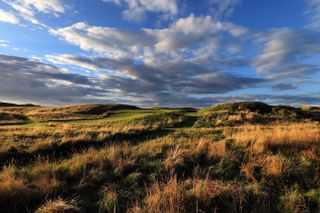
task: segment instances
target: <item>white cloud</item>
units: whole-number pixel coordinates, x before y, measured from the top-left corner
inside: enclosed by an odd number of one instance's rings
[[[308,4],[309,8],[308,8],[307,12],[306,12],[310,19],[310,23],[309,27],[319,30],[320,30],[320,0],[306,0]]]
[[[4,22],[12,24],[17,24],[19,23],[19,19],[13,14],[9,12],[3,11],[5,10],[0,9],[0,22]]]
[[[157,51],[165,53],[169,53],[171,51],[176,51],[176,50],[192,46],[192,44],[201,43],[205,41],[209,37],[216,33],[222,29],[221,23],[214,23],[210,16],[202,17],[196,17],[192,15],[186,18],[182,18],[178,20],[168,28],[159,30],[147,29],[144,31],[148,34],[151,35],[157,39],[157,43],[155,45]]]
[[[55,64],[69,64],[76,65],[76,66],[91,70],[97,70],[101,68],[101,67],[97,65],[90,62],[91,61],[78,60],[78,58],[72,55],[67,54],[63,54],[61,55],[47,55],[45,56],[47,60]]]
[[[11,43],[9,41],[5,40],[0,40],[0,47],[9,47],[7,46]]]
[[[148,12],[154,12],[159,13],[166,16],[173,16],[177,14],[178,10],[178,8],[176,0],[102,0],[105,2],[114,3],[120,6],[124,6],[126,8],[124,12],[123,13],[123,17],[128,20],[131,21],[135,22],[139,22],[145,19],[145,13]]]
[[[144,46],[150,45],[152,42],[148,36],[141,31],[137,32],[130,31],[120,30],[113,28],[90,26],[84,23],[80,22],[68,27],[62,28],[55,30],[49,30],[52,34],[62,38],[70,43],[78,46],[82,49],[87,51],[92,50],[99,53],[103,53],[103,54],[113,58],[119,58],[126,57],[128,53],[130,53],[135,46],[141,50]]]
[[[48,14],[50,13],[56,16],[57,16],[62,13],[64,13],[65,9],[61,1],[62,0],[2,0],[9,5],[18,12],[20,16],[24,18],[26,20],[34,24],[45,26],[45,25],[40,22],[36,17],[36,12]]]

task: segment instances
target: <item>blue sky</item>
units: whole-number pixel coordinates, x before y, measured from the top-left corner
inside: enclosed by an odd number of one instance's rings
[[[58,105],[82,103],[124,103],[142,106],[207,106],[218,102],[252,100],[263,101],[274,104],[300,105],[305,104],[320,105],[320,77],[319,70],[320,48],[320,0],[156,0],[53,0],[49,1],[35,0],[0,0],[0,101],[24,103],[28,102],[46,105]]]

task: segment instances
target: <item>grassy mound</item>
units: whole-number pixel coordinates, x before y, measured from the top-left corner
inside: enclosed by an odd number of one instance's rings
[[[187,115],[186,117],[185,113],[179,112],[167,112],[163,113],[155,113],[131,120],[129,123],[132,124],[137,124],[151,127],[156,128],[168,128],[177,127],[183,124],[187,119]]]
[[[263,114],[272,112],[272,107],[264,103],[260,102],[237,102],[235,103],[228,103],[213,105],[211,108],[203,110],[206,111],[216,112],[220,111],[237,112],[241,111],[248,112],[255,112]]]
[[[28,112],[27,116],[36,121],[61,121],[74,120],[91,119],[95,119],[107,117],[111,111],[117,110],[130,109],[140,109],[134,106],[113,104],[107,105],[91,104],[93,105],[84,105],[72,106],[56,108],[39,108],[32,111]]]
[[[273,122],[290,121],[300,121],[315,118],[315,116],[312,116],[309,111],[303,111],[302,109],[288,106],[271,106],[261,102],[238,102],[234,103],[217,104],[209,108],[200,110],[201,115],[196,124],[196,126],[225,126],[240,125],[245,123],[256,124],[264,124]]]
[[[313,120],[320,121],[320,107],[316,106],[302,106],[301,108],[303,112],[308,113],[312,119]]]
[[[0,102],[0,107],[39,107],[38,105],[28,104],[20,104],[22,105],[17,104],[2,102]]]

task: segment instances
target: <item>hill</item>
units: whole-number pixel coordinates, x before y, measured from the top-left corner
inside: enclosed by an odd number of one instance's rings
[[[320,107],[314,107],[310,108],[306,107],[276,106],[267,105],[267,104],[259,102],[239,102],[235,103],[229,103],[213,105],[212,107],[200,110],[201,117],[198,119],[197,126],[206,126],[241,125],[245,123],[256,124],[262,124],[278,122],[300,122],[306,120],[319,120],[320,111]]]
[[[17,104],[2,102],[0,102],[0,107],[35,107],[40,105],[26,104],[20,104],[22,105]]]
[[[199,109],[183,108],[156,108],[146,109],[125,105],[93,104],[62,107],[30,107],[12,106],[0,107],[0,204],[3,212],[231,212],[312,212],[316,213],[320,211],[320,108],[309,106],[296,107],[286,106],[273,106],[258,102],[239,102],[214,105],[208,108]]]

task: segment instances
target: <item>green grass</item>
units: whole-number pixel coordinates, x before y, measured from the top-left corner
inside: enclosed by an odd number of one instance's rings
[[[10,127],[14,128],[24,126],[32,127],[39,126],[44,126],[49,124],[62,123],[75,123],[79,124],[84,123],[100,123],[109,122],[126,121],[134,119],[141,118],[147,115],[156,113],[175,112],[179,112],[182,110],[180,109],[164,109],[158,108],[160,109],[131,109],[115,110],[109,113],[108,117],[103,118],[91,119],[79,119],[60,121],[46,121],[42,122],[37,121],[29,120],[21,124],[0,125],[0,129],[2,127]],[[193,116],[197,116],[196,112],[187,112],[187,115]]]

